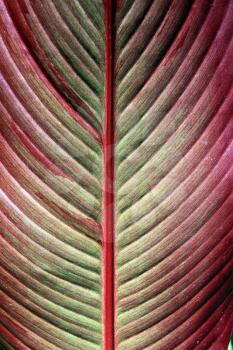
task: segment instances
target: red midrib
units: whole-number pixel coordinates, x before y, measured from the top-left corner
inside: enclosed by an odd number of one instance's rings
[[[114,100],[113,81],[114,77],[113,48],[113,0],[105,0],[105,25],[106,31],[105,72],[105,116],[103,142],[104,154],[104,178],[103,201],[103,290],[103,350],[115,350],[114,332],[115,306],[115,284],[114,261],[114,178]]]

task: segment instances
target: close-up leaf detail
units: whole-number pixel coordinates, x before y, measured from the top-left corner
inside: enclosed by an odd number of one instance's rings
[[[13,350],[228,350],[233,323],[233,0],[0,0],[0,308],[0,349]]]

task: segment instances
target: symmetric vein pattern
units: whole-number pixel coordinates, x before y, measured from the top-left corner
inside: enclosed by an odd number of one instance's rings
[[[0,0],[0,290],[0,349],[16,350],[227,350],[233,323],[233,45],[233,0]]]

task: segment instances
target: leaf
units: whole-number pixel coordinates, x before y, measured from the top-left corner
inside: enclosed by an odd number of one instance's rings
[[[117,329],[118,349],[127,350],[157,349],[226,348],[230,331],[221,338],[221,334],[228,321],[230,330],[232,323],[232,263],[232,73],[232,2],[213,2],[197,1],[193,6],[187,1],[160,2],[155,0],[146,11],[144,3],[135,1],[128,12],[119,14],[120,22],[117,34],[118,53],[116,61],[117,73],[117,143],[116,147],[117,167],[117,297]],[[132,34],[123,45],[125,29],[132,30]],[[141,12],[140,25],[134,23]],[[154,27],[149,23],[152,17]],[[224,310],[226,315],[221,319]]]
[[[232,211],[233,111],[233,2],[229,0],[147,0],[65,0],[0,0],[0,122],[1,194],[0,198],[1,236],[0,267],[0,347],[4,349],[152,350],[227,349],[233,323],[233,216]]]
[[[103,76],[103,27],[97,28],[88,16],[88,11],[75,1],[72,5],[50,1],[45,3],[24,1],[6,2],[1,1],[1,85],[1,183],[1,243],[3,248],[1,254],[1,287],[3,340],[17,349],[35,348],[40,349],[100,349],[102,336],[101,285],[101,241],[102,159],[100,137],[100,128],[102,124]],[[77,21],[76,15],[81,17],[84,24],[80,35],[71,31]],[[97,36],[95,42],[91,38],[94,27]],[[99,60],[93,58],[91,53],[98,56]]]

